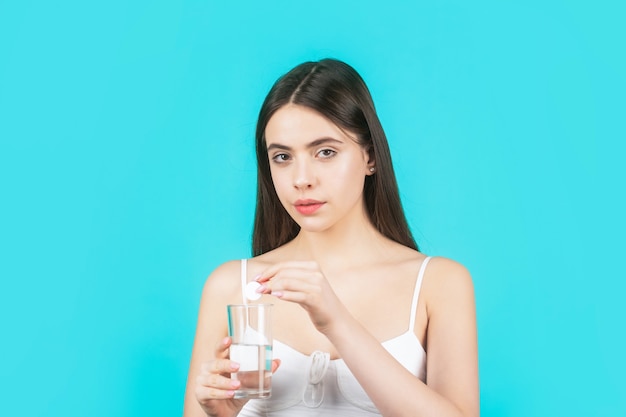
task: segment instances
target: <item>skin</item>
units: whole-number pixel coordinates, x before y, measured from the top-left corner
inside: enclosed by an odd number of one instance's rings
[[[301,228],[297,237],[289,243],[249,261],[248,273],[261,283],[262,302],[274,303],[274,338],[307,355],[316,350],[329,352],[332,358],[342,358],[383,416],[479,416],[479,400],[475,306],[471,278],[464,266],[444,258],[433,258],[427,267],[417,308],[414,332],[427,351],[427,384],[423,383],[403,367],[380,344],[405,332],[409,324],[408,314],[417,272],[425,256],[384,237],[369,223],[363,202],[363,183],[377,162],[351,136],[314,111],[304,107],[290,104],[278,110],[267,124],[266,134],[272,177],[280,201]],[[213,416],[236,416],[246,401],[232,400],[233,392],[238,386],[228,375],[238,366],[228,359],[226,303],[241,303],[239,260],[219,266],[208,279],[203,292],[186,393],[184,417]],[[312,199],[323,203],[317,211],[306,215],[297,211],[294,203],[302,199]],[[280,372],[279,357],[273,364],[273,370]]]

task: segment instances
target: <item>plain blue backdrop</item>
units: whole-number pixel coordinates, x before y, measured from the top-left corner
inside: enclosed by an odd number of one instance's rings
[[[165,1],[0,1],[0,313],[2,340],[0,351],[0,416],[131,416],[180,415],[201,287],[209,273],[223,261],[249,256],[255,185],[253,137],[258,108],[274,80],[299,62],[333,56],[351,63],[368,82],[388,137],[407,214],[419,244],[427,254],[450,257],[467,265],[474,278],[478,313],[482,416],[626,416],[625,358],[624,187],[626,64],[623,1],[413,1],[219,2],[211,0]]]

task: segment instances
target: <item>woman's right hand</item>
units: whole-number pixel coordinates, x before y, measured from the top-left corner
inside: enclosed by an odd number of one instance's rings
[[[214,359],[201,365],[201,371],[196,380],[195,394],[200,405],[207,415],[213,417],[227,417],[236,416],[244,405],[247,400],[243,399],[233,399],[235,391],[240,385],[240,381],[232,380],[230,374],[238,370],[239,365],[229,359],[229,348],[231,344],[231,339],[227,337],[220,342],[216,348]]]
[[[229,359],[229,348],[232,342],[231,337],[226,337],[220,342],[216,348],[214,359],[201,365],[201,371],[196,380],[196,387],[195,392],[197,400],[204,411],[208,416],[215,417],[231,417],[237,415],[243,407],[247,401],[246,399],[234,399],[235,390],[240,387],[240,381],[230,379],[230,374],[235,372],[239,369],[239,365]],[[280,360],[274,359],[272,362],[272,373],[276,370],[280,364]]]

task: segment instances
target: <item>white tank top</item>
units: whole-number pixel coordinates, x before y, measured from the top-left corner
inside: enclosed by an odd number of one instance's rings
[[[342,359],[330,360],[329,353],[316,351],[310,355],[306,355],[275,339],[273,346],[274,357],[281,359],[281,367],[272,377],[272,394],[270,398],[252,400],[248,401],[240,413],[239,417],[333,417],[380,416],[379,412]],[[382,342],[382,346],[400,363],[420,380],[426,382],[426,352],[413,331],[418,300],[425,269],[431,257],[426,257],[421,266],[416,281],[411,307],[409,327],[403,334]],[[242,296],[245,297],[246,275],[246,259],[241,263]]]

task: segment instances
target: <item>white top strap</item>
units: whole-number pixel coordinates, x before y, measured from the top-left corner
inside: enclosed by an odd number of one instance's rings
[[[243,304],[247,304],[247,300],[245,292],[246,288],[247,280],[247,259],[241,259],[241,282],[242,302]]]
[[[415,324],[416,311],[421,287],[426,267],[431,258],[432,257],[426,257],[423,261],[419,271],[415,286],[413,298],[412,300],[411,311],[409,327],[408,331],[413,331]]]

